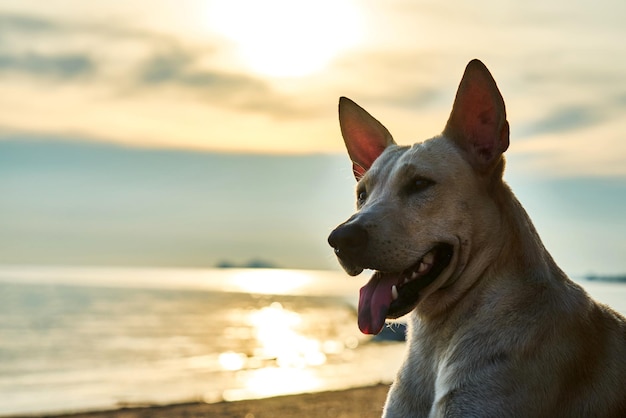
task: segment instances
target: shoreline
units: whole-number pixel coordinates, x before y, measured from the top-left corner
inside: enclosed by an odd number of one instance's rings
[[[166,405],[138,407],[124,407],[114,410],[57,414],[17,415],[5,416],[4,418],[184,418],[219,417],[228,418],[265,418],[278,417],[323,418],[379,418],[382,414],[383,405],[389,388],[389,384],[379,384],[374,386],[361,387],[342,390],[281,396],[277,397],[229,402],[207,403],[189,403]]]

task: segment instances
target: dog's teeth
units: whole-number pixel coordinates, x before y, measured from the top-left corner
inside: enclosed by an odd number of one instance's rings
[[[429,266],[430,265],[424,262],[421,262],[419,266],[418,271],[419,273],[423,273],[428,270]]]
[[[407,277],[405,277],[403,283],[404,284],[405,284],[409,282],[409,278]]]
[[[434,256],[433,252],[429,252],[424,256],[422,260],[422,264],[432,265],[434,261]]]
[[[392,298],[394,301],[398,299],[399,296],[398,291],[396,285],[392,285],[391,291],[392,295]]]
[[[413,272],[411,276],[411,279],[416,279],[418,277],[418,273],[417,272]],[[421,269],[421,264],[420,266],[420,271]]]

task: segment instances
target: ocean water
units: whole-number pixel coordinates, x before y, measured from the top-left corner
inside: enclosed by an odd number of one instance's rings
[[[401,359],[403,348],[401,343],[375,343],[357,330],[355,307],[358,282],[340,273],[275,270],[140,270],[15,269],[0,271],[0,415],[76,411],[173,402],[233,400],[349,387],[391,381]]]
[[[339,272],[279,270],[159,270],[4,268],[0,272],[0,415],[63,412],[192,401],[212,402],[334,389],[391,381],[402,359],[405,344],[397,342],[377,342],[359,332],[356,325],[356,296],[363,279],[352,279]],[[626,286],[613,283],[583,282],[591,294],[622,312],[626,312]]]

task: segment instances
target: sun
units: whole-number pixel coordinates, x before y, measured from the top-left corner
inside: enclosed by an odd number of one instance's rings
[[[362,36],[362,18],[356,0],[321,0],[305,1],[283,0],[216,0],[207,6],[207,21],[210,29],[231,43],[235,53],[248,70],[258,74],[273,77],[299,77],[309,75],[324,69],[332,59],[342,52],[358,44]]]

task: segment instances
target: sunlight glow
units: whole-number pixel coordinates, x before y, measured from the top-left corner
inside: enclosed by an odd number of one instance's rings
[[[226,370],[233,371],[241,370],[244,366],[246,362],[247,358],[245,354],[228,351],[220,354],[218,360],[222,369]]]
[[[274,77],[300,77],[322,70],[335,56],[358,43],[362,37],[363,27],[361,15],[355,0],[324,0],[308,1],[274,0],[259,1],[231,0],[213,2],[208,9],[207,23],[210,28],[233,43],[238,55],[249,69],[259,74]]]
[[[281,295],[286,294],[292,294],[298,289],[308,284],[312,281],[312,277],[302,272],[279,269],[254,269],[250,270],[243,270],[235,274],[232,280],[233,284],[239,289],[248,293]]]
[[[293,393],[311,392],[319,390],[323,384],[322,380],[317,376],[313,370],[307,369],[274,368],[263,368],[253,371],[247,376],[245,389],[228,389],[222,392],[222,399],[229,401],[234,401],[246,399],[261,398],[281,395]]]

